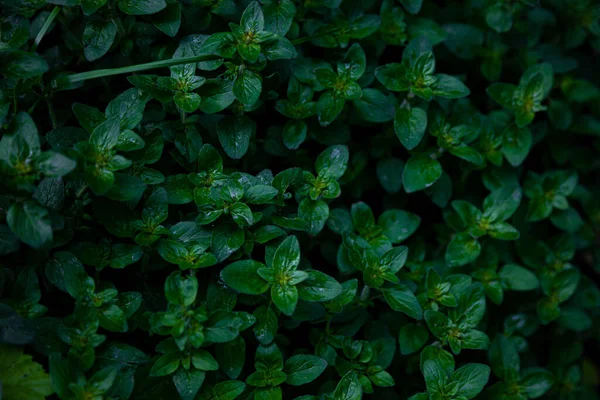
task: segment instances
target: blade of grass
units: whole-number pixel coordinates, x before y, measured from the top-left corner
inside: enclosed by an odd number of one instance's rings
[[[61,8],[57,5],[51,12],[38,33],[35,38],[31,50],[34,51],[36,50],[39,44],[49,29],[52,23],[59,13]]]
[[[223,58],[216,55],[201,55],[199,56],[194,56],[162,60],[145,63],[124,67],[108,69],[102,69],[73,74],[62,77],[57,80],[52,81],[52,88],[58,88],[62,84],[70,84],[104,77],[143,71],[154,69],[170,67],[177,65],[195,63],[205,61],[211,61]]]

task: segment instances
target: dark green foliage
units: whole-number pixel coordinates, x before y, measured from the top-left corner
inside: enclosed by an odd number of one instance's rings
[[[600,276],[600,4],[590,0],[4,0],[0,6],[0,400],[406,400],[600,400]]]

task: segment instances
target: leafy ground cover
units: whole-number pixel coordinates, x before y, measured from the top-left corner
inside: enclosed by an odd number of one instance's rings
[[[0,400],[253,400],[459,400],[598,400],[600,319],[600,156],[600,4],[591,0],[260,0],[5,0],[0,6],[0,304]]]

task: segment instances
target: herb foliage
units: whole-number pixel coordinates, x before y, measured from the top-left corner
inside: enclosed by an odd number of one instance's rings
[[[466,0],[5,0],[0,11],[0,400],[139,400],[143,399],[222,400],[355,400],[366,399],[455,400],[598,399],[600,319],[600,185],[600,75],[596,69],[600,47],[600,5],[592,0]]]

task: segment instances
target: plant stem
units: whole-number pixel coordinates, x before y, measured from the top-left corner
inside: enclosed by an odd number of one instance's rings
[[[58,88],[63,83],[70,84],[98,78],[117,75],[143,71],[152,69],[163,68],[178,65],[195,63],[205,61],[210,61],[223,58],[216,55],[201,55],[199,56],[194,56],[163,60],[156,61],[124,67],[108,69],[99,69],[99,70],[77,73],[54,80],[51,84],[53,88]]]
[[[58,88],[63,84],[70,84],[98,78],[117,75],[169,67],[177,65],[217,60],[224,57],[216,55],[199,55],[165,60],[161,60],[124,67],[108,69],[102,69],[72,74],[52,81],[51,85],[54,89]],[[314,35],[301,38],[292,41],[292,45],[300,44],[317,37],[328,35],[337,32],[341,28],[335,28],[328,31],[322,32]],[[51,15],[46,22],[50,21],[50,17],[55,18]],[[54,11],[59,12],[56,7]]]
[[[368,300],[370,293],[370,287],[367,285],[365,285],[362,290],[360,296],[360,300],[364,302],[364,301]]]
[[[40,102],[40,98],[39,96],[30,108],[29,107],[28,114],[30,114],[31,115],[39,103]]]
[[[291,41],[292,45],[296,45],[304,43],[315,38],[325,36],[330,34],[335,33],[341,30],[341,28],[337,27],[339,28],[334,28],[330,30],[319,33],[312,35],[299,38]]]
[[[51,101],[49,97],[46,97],[45,99],[50,117],[53,130],[54,128],[55,130],[58,126],[55,112]]]
[[[44,23],[34,40],[34,42],[32,46],[32,51],[35,51],[37,47],[49,29],[52,23],[60,11],[60,7],[56,5]]]
[[[76,198],[81,198],[81,197],[88,187],[87,184],[85,184],[77,191],[76,196]]]
[[[440,147],[441,148],[439,148],[430,154],[430,158],[437,160],[440,156],[444,154],[445,150],[446,149],[444,149]]]

